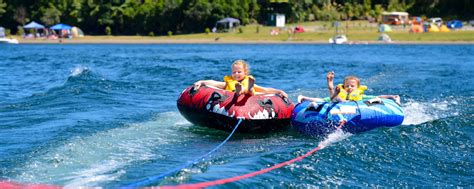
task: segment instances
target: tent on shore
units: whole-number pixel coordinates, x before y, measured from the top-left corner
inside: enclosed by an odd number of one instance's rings
[[[237,19],[229,17],[222,19],[216,22],[216,26],[215,27],[217,30],[228,31],[237,27],[240,25],[240,21]]]
[[[392,32],[392,30],[390,26],[386,24],[381,24],[379,27],[379,32]]]
[[[43,29],[45,28],[44,25],[42,25],[33,21],[28,24],[24,26],[23,27],[23,28],[28,29]]]
[[[79,28],[74,26],[74,27],[71,28],[72,37],[84,37],[84,35],[83,31]]]
[[[26,36],[28,38],[33,38],[40,37],[46,35],[48,31],[47,31],[45,26],[40,24],[33,21],[28,24],[22,27],[25,29],[29,29],[33,30],[33,33]],[[38,32],[38,30],[43,30],[43,32],[41,33]]]
[[[439,32],[440,31],[439,27],[435,24],[430,24],[428,28],[428,32]]]
[[[409,31],[409,32],[414,33],[422,33],[423,31],[423,27],[420,25],[415,24],[413,25],[412,25]]]
[[[439,28],[440,32],[450,32],[450,29],[445,25],[443,25]]]

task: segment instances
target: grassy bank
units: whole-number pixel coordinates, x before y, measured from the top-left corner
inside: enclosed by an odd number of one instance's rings
[[[19,39],[21,43],[56,43],[60,42],[65,43],[285,43],[289,42],[294,43],[328,43],[328,39],[336,34],[336,28],[329,22],[310,22],[298,24],[304,28],[306,32],[293,34],[289,32],[289,28],[295,28],[295,24],[279,29],[274,27],[255,25],[248,25],[227,33],[208,33],[190,34],[166,36],[156,36],[152,37],[146,36],[88,36],[81,38],[56,40],[36,39]],[[392,26],[393,31],[386,34],[388,34],[394,42],[407,43],[474,43],[474,29],[469,26],[461,30],[449,32],[419,33],[408,33],[409,26]],[[353,21],[349,22],[342,22],[340,27],[338,27],[338,32],[346,35],[350,41],[356,42],[379,43],[377,40],[380,35],[377,24],[371,23],[364,21]],[[278,31],[278,35],[269,35],[273,31]]]

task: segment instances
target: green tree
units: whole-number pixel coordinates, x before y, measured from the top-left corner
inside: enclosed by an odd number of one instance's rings
[[[286,21],[292,23],[310,20],[323,20],[328,21],[339,20],[366,19],[370,17],[380,20],[380,16],[383,11],[406,11],[413,15],[425,15],[429,17],[442,17],[446,19],[460,19],[465,20],[474,19],[474,1],[470,0],[447,1],[435,0],[296,0],[292,1],[278,0],[20,0],[0,0],[0,24],[15,31],[18,25],[23,25],[32,20],[39,21],[48,26],[60,22],[77,26],[91,34],[105,34],[105,29],[107,25],[115,35],[133,35],[138,34],[147,35],[152,32],[157,35],[166,35],[170,30],[173,34],[203,32],[207,28],[213,28],[217,20],[227,17],[238,18],[243,25],[256,22],[262,24],[267,21],[269,14],[280,13],[287,15]]]
[[[4,0],[0,0],[0,17],[2,17],[2,16],[6,11],[7,3],[5,2],[2,1]]]
[[[212,8],[211,4],[206,1],[200,0],[198,0],[189,5],[188,9],[184,11],[184,31],[188,32],[197,31],[203,31],[205,27],[209,27],[210,23],[208,23],[209,17],[211,16]]]
[[[377,3],[374,7],[372,14],[372,18],[373,17],[375,18],[377,22],[381,21],[381,17],[383,12],[384,12],[384,10],[382,6],[383,5],[378,4]]]
[[[27,18],[26,18],[28,14],[27,15],[26,8],[22,6],[21,6],[16,9],[15,10],[14,16],[13,16],[16,22],[22,25],[25,25],[27,21]]]
[[[168,34],[169,32],[173,33],[173,31],[179,31],[183,26],[182,22],[183,18],[183,14],[180,8],[181,2],[176,1],[168,0],[164,5],[162,10],[158,16],[159,29],[163,34]]]
[[[43,14],[41,18],[40,19],[44,24],[49,25],[53,25],[60,22],[60,17],[62,13],[52,4],[54,3],[50,3],[49,6],[49,7],[42,9],[39,11]]]
[[[323,3],[321,8],[317,7],[313,7],[313,13],[314,13],[317,20],[332,21],[340,20],[340,19],[344,17],[344,16],[338,9],[344,10],[344,7],[342,7],[338,4],[334,3],[329,2],[331,1],[327,1]]]
[[[110,35],[108,36],[112,35],[112,29],[108,26],[106,26],[105,29],[105,31],[104,31],[106,35]]]
[[[360,15],[364,18],[362,19],[369,19],[367,18],[371,17],[372,5],[371,0],[363,0],[362,9],[362,15]]]
[[[258,0],[251,0],[249,6],[249,13],[250,23],[256,22],[258,17],[259,17],[260,7],[260,6],[257,1]]]
[[[405,1],[406,0],[402,0],[402,2],[399,2],[399,0],[389,0],[389,2],[387,8],[388,11],[406,11],[413,6],[416,2],[417,1],[411,1],[411,2],[407,4]]]
[[[365,19],[364,17],[363,6],[364,5],[355,3],[353,4],[354,8],[354,15],[356,19]]]
[[[22,36],[24,34],[25,34],[24,28],[21,26],[17,26],[17,33],[15,34]]]
[[[343,5],[342,9],[343,15],[342,13],[342,18],[346,20],[350,20],[354,17],[355,13],[354,12],[354,8],[353,4],[349,2],[345,2]]]
[[[76,24],[81,23],[84,21],[84,16],[82,11],[85,4],[83,1],[84,0],[72,0],[70,8],[70,11],[68,16],[75,20],[75,22]]]

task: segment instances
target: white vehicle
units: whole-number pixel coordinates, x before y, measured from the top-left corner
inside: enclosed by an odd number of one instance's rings
[[[346,36],[344,35],[337,35],[329,39],[329,43],[334,44],[343,44],[348,42],[348,40]]]
[[[430,18],[429,21],[430,23],[435,24],[439,27],[440,26],[442,25],[443,21],[441,18],[437,17],[433,18]]]

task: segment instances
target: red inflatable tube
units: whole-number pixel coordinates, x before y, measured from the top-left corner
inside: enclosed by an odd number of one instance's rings
[[[191,86],[184,90],[179,97],[177,104],[180,113],[189,121],[194,124],[228,131],[232,131],[238,120],[238,119],[244,119],[236,132],[264,133],[273,131],[282,130],[290,125],[290,121],[291,115],[294,105],[288,98],[284,98],[278,95],[237,95],[233,92],[215,88],[203,86],[196,90]]]

